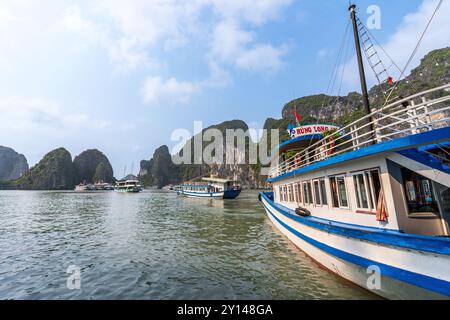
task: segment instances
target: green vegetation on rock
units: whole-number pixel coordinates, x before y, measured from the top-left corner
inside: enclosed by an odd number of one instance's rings
[[[113,169],[107,157],[100,151],[95,149],[91,149],[83,152],[75,158],[73,162],[76,173],[76,183],[86,182],[87,183],[94,183],[100,180],[109,183],[114,183]]]
[[[76,178],[75,170],[72,161],[71,155],[65,148],[59,148],[49,153],[35,166],[28,171],[19,179],[15,181],[16,189],[33,190],[60,190],[73,189],[75,184]]]

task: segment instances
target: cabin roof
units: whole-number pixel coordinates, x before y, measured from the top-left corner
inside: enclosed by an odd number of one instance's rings
[[[202,178],[203,181],[217,183],[222,183],[224,184],[228,182],[237,182],[234,180],[225,179],[219,178],[215,178],[209,177],[211,178]]]
[[[337,155],[306,166],[267,180],[270,183],[289,178],[293,176],[316,170],[322,170],[327,167],[334,165],[338,165],[345,162],[368,156],[379,154],[386,152],[392,152],[429,145],[432,145],[448,141],[450,134],[450,127],[446,127],[437,129],[391,140],[372,145],[356,150]]]

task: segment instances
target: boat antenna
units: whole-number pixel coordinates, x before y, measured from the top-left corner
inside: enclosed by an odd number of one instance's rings
[[[352,3],[349,7],[350,14],[353,26],[354,35],[355,41],[356,52],[359,70],[361,86],[363,101],[366,113],[368,116],[371,112],[368,94],[366,78],[364,69],[364,65],[361,51],[361,47],[358,29],[356,14],[356,5]],[[374,132],[374,129],[370,119],[369,128],[370,132]]]

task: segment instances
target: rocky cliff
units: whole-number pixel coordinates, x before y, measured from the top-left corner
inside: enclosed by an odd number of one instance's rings
[[[142,179],[145,186],[156,186],[161,188],[168,184],[173,183],[177,183],[179,180],[178,173],[179,167],[174,164],[168,148],[167,146],[163,145],[154,151],[153,158],[149,161],[142,160],[140,166],[140,171],[139,175]]]
[[[72,161],[72,156],[65,148],[59,148],[48,153],[44,157],[38,164],[26,172],[19,179],[8,181],[4,181],[0,183],[0,189],[38,190],[72,190],[75,185],[85,181],[90,183],[100,181],[112,183],[115,181],[113,174],[113,170],[107,157],[101,152],[97,150],[88,150],[82,153]]]
[[[28,190],[60,190],[73,189],[75,184],[76,178],[75,169],[72,162],[71,154],[65,148],[59,148],[48,153],[37,165],[33,167],[14,183],[17,189]]]
[[[27,161],[24,155],[18,153],[14,150],[6,147],[0,146],[0,181],[8,181],[15,180],[21,177],[29,168]]]
[[[98,181],[102,181],[110,183],[114,183],[113,169],[107,157],[100,151],[95,149],[91,149],[83,152],[80,155],[76,156],[73,162],[76,174],[76,183],[86,182],[89,183],[94,183]]]
[[[168,184],[176,184],[185,181],[204,176],[212,175],[239,180],[244,187],[258,188],[263,182],[259,177],[258,165],[238,164],[227,164],[224,158],[212,164],[195,164],[194,151],[195,148],[194,143],[195,139],[204,136],[205,132],[214,129],[224,137],[223,148],[227,151],[226,136],[226,130],[241,130],[245,133],[248,129],[247,124],[240,120],[232,120],[208,127],[187,142],[185,146],[176,157],[182,157],[186,148],[190,148],[191,154],[190,164],[175,164],[174,159],[170,154],[167,146],[163,146],[157,149],[152,159],[148,161],[145,160],[141,162],[141,166],[140,177],[146,186],[151,186],[162,187]],[[241,159],[247,157],[246,151],[236,149],[234,143],[233,148],[236,159]],[[210,142],[203,142],[202,150],[205,152],[216,141],[212,138]],[[248,145],[252,142],[248,137],[245,142],[248,150]],[[217,157],[211,149],[211,157]]]
[[[361,116],[364,112],[362,105],[362,96],[355,92],[343,97],[329,96],[321,94],[304,97],[289,102],[283,107],[282,114],[282,119],[294,122],[294,109],[298,113],[303,116],[302,123],[314,123],[318,121],[331,122],[341,125],[347,124]],[[432,51],[422,58],[420,65],[416,68],[412,70],[410,74],[399,82],[394,95],[405,97],[424,90],[450,83],[450,47]],[[388,90],[391,88],[385,83],[372,87],[369,91],[369,99],[372,107],[377,108],[382,106],[386,99]],[[367,69],[367,73],[372,71]],[[285,121],[279,124],[285,124]]]

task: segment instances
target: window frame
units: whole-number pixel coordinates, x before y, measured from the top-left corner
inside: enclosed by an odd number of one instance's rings
[[[306,205],[314,205],[314,201],[312,192],[311,187],[312,187],[311,182],[311,180],[306,180],[308,181],[302,181],[303,193],[303,200],[304,200],[303,204]],[[305,190],[305,186],[307,186],[307,187]]]
[[[332,208],[339,209],[350,210],[350,200],[348,196],[348,184],[346,180],[347,177],[346,174],[337,174],[339,175],[334,175],[329,177],[330,190],[334,190],[331,186],[333,178],[336,184],[336,194],[338,201],[338,207],[336,207],[333,202],[332,200]],[[342,178],[344,182],[345,191],[347,200],[347,206],[343,206],[342,204],[342,200],[339,192],[338,179]]]
[[[323,196],[321,192],[320,179],[314,179],[312,182],[313,193],[314,197],[314,205],[317,207],[322,207],[323,205]],[[319,191],[318,192],[320,203],[316,200],[318,200],[316,191]],[[316,184],[317,182],[317,187],[318,189],[316,190]]]
[[[328,206],[328,195],[326,187],[326,180],[325,178],[321,178],[320,180],[319,178],[319,187],[322,199],[322,206]]]
[[[294,201],[293,186],[294,185],[291,184],[287,185],[288,197],[288,201],[286,202],[290,203],[293,203]]]

